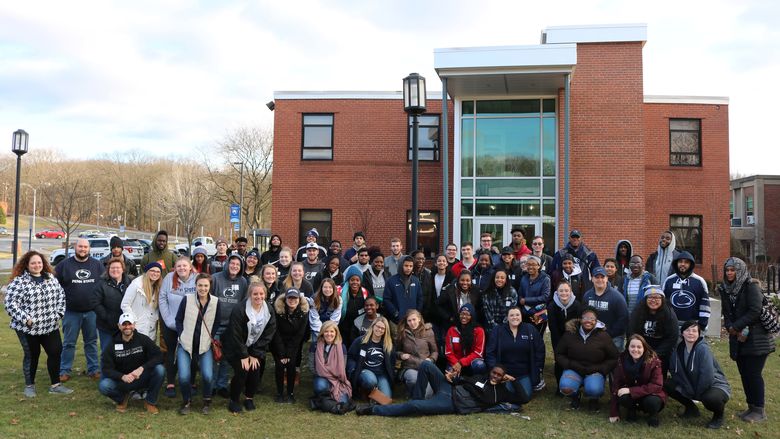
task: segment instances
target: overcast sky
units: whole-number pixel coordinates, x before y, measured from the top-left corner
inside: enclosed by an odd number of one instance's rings
[[[541,30],[548,26],[584,24],[647,23],[649,37],[644,49],[645,94],[721,96],[730,97],[731,171],[743,174],[780,173],[780,154],[775,132],[780,72],[780,4],[772,1],[565,1],[535,2],[515,1],[330,1],[324,2],[274,1],[46,1],[0,2],[0,138],[6,132],[10,151],[10,134],[19,127],[30,132],[30,149],[58,149],[70,156],[82,158],[135,150],[152,154],[185,156],[212,144],[230,129],[245,125],[272,126],[272,114],[265,106],[276,90],[399,90],[403,76],[415,70],[427,77],[430,91],[442,88],[433,70],[433,48],[538,44]]]

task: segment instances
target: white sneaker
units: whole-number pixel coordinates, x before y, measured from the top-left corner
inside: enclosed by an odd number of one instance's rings
[[[538,392],[544,389],[546,385],[544,378],[541,378],[540,382],[535,386],[534,387],[534,392]]]
[[[73,393],[73,390],[67,387],[66,387],[60,383],[57,384],[49,387],[48,393],[53,394],[69,394]]]
[[[24,393],[25,397],[30,398],[35,398],[37,395],[36,390],[34,385],[27,385],[26,387],[25,385]]]

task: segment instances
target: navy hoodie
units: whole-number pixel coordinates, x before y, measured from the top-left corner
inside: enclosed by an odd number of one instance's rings
[[[595,289],[590,289],[584,296],[584,305],[594,307],[598,312],[598,319],[605,324],[607,333],[613,338],[619,336],[625,335],[628,324],[628,309],[625,299],[622,294],[613,287],[608,285],[604,293],[600,296],[596,295]]]
[[[104,266],[100,261],[92,257],[88,257],[86,261],[82,262],[76,261],[75,256],[66,259],[58,264],[55,269],[57,279],[65,292],[66,302],[66,310],[76,312],[86,312],[93,311],[97,304],[97,297],[96,290],[99,282],[104,271]]]

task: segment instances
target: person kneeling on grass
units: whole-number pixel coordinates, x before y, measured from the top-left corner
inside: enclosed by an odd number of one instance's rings
[[[322,326],[316,341],[312,343],[309,355],[310,367],[314,372],[313,383],[314,396],[310,400],[310,409],[342,415],[356,408],[352,402],[352,386],[346,371],[346,362],[347,352],[340,335],[337,322],[327,320]]]
[[[148,413],[155,414],[159,412],[156,405],[158,396],[165,374],[162,354],[158,346],[148,337],[135,330],[135,317],[130,313],[124,313],[119,318],[118,325],[120,332],[113,338],[112,342],[102,354],[102,378],[99,383],[99,389],[100,393],[112,399],[116,404],[116,410],[121,413],[126,412],[130,391],[147,391],[144,404]]]
[[[617,365],[613,373],[611,385],[611,396],[610,423],[620,421],[620,406],[627,408],[627,415],[625,419],[630,422],[637,420],[637,409],[649,414],[648,425],[652,427],[659,427],[658,413],[664,406],[666,395],[663,389],[664,377],[662,370],[662,362],[644,338],[638,334],[634,334],[629,339],[627,349],[619,356]]]
[[[412,393],[412,399],[404,403],[385,405],[369,405],[358,408],[356,414],[361,415],[396,416],[446,414],[466,414],[484,411],[502,413],[518,410],[530,400],[530,396],[519,382],[506,373],[503,366],[497,365],[492,368],[488,376],[459,377],[453,372],[449,372],[445,375],[432,362],[423,362],[419,369],[419,374]],[[429,385],[433,390],[433,396],[425,400],[426,389]]]

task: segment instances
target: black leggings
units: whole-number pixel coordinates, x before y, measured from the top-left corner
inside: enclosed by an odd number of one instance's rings
[[[722,416],[729,397],[723,390],[712,387],[704,392],[698,400],[700,400],[706,409],[712,412],[717,416]],[[672,380],[669,380],[665,386],[665,390],[669,396],[687,407],[694,406],[693,401],[676,391]]]
[[[290,395],[294,393],[295,378],[296,372],[296,358],[290,358],[287,364],[281,364],[281,357],[274,355],[275,367],[275,379],[277,390],[277,394],[282,395],[284,391],[284,379],[286,373],[287,383],[287,395]]]
[[[646,413],[652,417],[656,417],[664,405],[662,399],[655,395],[648,395],[634,400],[629,393],[618,398],[619,404],[629,410],[640,410]]]
[[[230,362],[234,372],[234,376],[230,382],[230,400],[237,402],[240,400],[242,389],[247,399],[252,399],[254,396],[261,380],[264,369],[265,358],[259,358],[260,363],[257,369],[247,371],[242,368],[241,359],[237,358]]]
[[[47,355],[47,368],[52,386],[60,382],[59,376],[62,347],[62,343],[59,330],[55,330],[47,334],[41,335],[33,335],[25,334],[30,354],[30,381],[34,384],[40,355],[42,346]]]
[[[164,365],[166,370],[167,382],[168,385],[175,385],[178,371],[176,364],[176,351],[178,343],[178,335],[176,331],[169,329],[164,323],[161,325],[162,331],[162,337],[167,349],[164,358]],[[191,376],[192,382],[195,382],[195,376]]]
[[[23,372],[25,379],[25,385],[33,385],[35,381],[31,378],[30,361],[30,352],[26,334],[22,332],[17,330],[16,333],[23,351],[23,361],[22,359]]]
[[[738,356],[736,362],[740,375],[747,403],[757,407],[764,407],[765,403],[765,386],[762,373],[768,354],[754,356]]]

